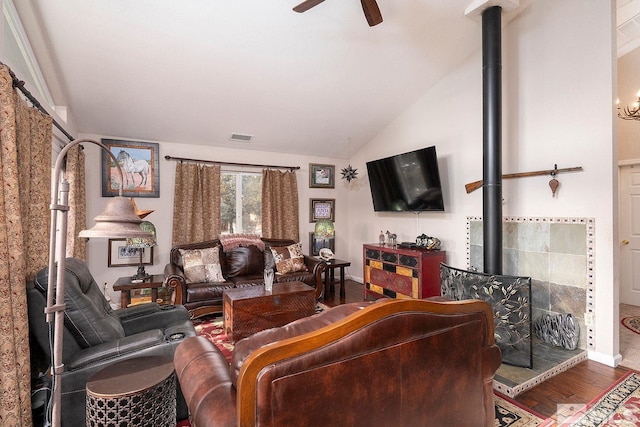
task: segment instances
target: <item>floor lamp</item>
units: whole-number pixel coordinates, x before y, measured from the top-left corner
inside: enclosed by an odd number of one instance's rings
[[[52,181],[51,206],[51,220],[48,277],[47,304],[45,311],[46,319],[48,323],[54,322],[52,361],[53,391],[52,402],[52,426],[57,427],[61,426],[61,375],[64,370],[62,361],[64,312],[66,308],[64,301],[64,292],[66,260],[66,247],[69,183],[64,175],[60,183],[60,176],[67,152],[73,147],[82,143],[93,143],[105,150],[116,165],[119,172],[121,183],[118,196],[111,198],[104,211],[95,218],[96,225],[88,230],[83,230],[79,233],[79,237],[123,238],[134,237],[150,237],[150,234],[139,227],[141,220],[136,214],[131,200],[122,196],[123,174],[116,158],[105,145],[97,141],[89,139],[79,139],[71,142],[62,149],[56,160]],[[61,236],[57,240],[57,231]],[[55,303],[53,296],[55,288]]]

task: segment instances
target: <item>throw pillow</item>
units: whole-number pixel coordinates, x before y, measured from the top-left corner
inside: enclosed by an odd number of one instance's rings
[[[301,241],[286,247],[272,247],[270,248],[273,255],[276,267],[276,272],[279,274],[284,274],[296,272],[308,271],[304,262],[304,258]]]
[[[224,273],[227,278],[242,276],[252,276],[257,275],[262,276],[264,268],[264,256],[262,251],[255,245],[251,245],[247,247],[242,247],[242,246],[227,250],[223,248],[224,268]]]
[[[211,248],[186,250],[180,249],[180,253],[183,260],[183,269],[187,283],[200,283],[207,282],[220,283],[225,281],[222,273],[219,256],[219,246]]]

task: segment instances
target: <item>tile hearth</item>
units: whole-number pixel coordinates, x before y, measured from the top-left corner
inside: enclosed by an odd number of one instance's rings
[[[566,370],[587,359],[587,351],[581,349],[569,350],[546,343],[534,337],[533,342],[533,368],[531,369],[518,367],[502,364],[494,376],[494,389],[510,397],[514,397],[550,378]]]

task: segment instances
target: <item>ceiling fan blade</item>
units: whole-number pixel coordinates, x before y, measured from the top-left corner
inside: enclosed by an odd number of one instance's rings
[[[293,10],[299,13],[301,13],[306,11],[316,6],[324,1],[325,0],[306,0],[294,7]]]
[[[362,7],[369,26],[374,26],[383,22],[383,19],[376,0],[361,0]]]

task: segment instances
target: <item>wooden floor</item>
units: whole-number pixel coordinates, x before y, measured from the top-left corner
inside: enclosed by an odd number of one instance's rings
[[[598,396],[606,390],[618,379],[629,370],[623,367],[614,368],[592,361],[587,360],[560,374],[545,381],[539,385],[517,396],[515,400],[524,406],[545,417],[552,417],[556,420],[556,414],[567,414],[567,411],[571,411],[573,405],[580,407]],[[345,284],[345,299],[340,299],[339,283],[336,283],[334,292],[327,292],[327,296],[324,301],[326,305],[331,306],[363,300],[363,285],[357,282],[346,279]]]

